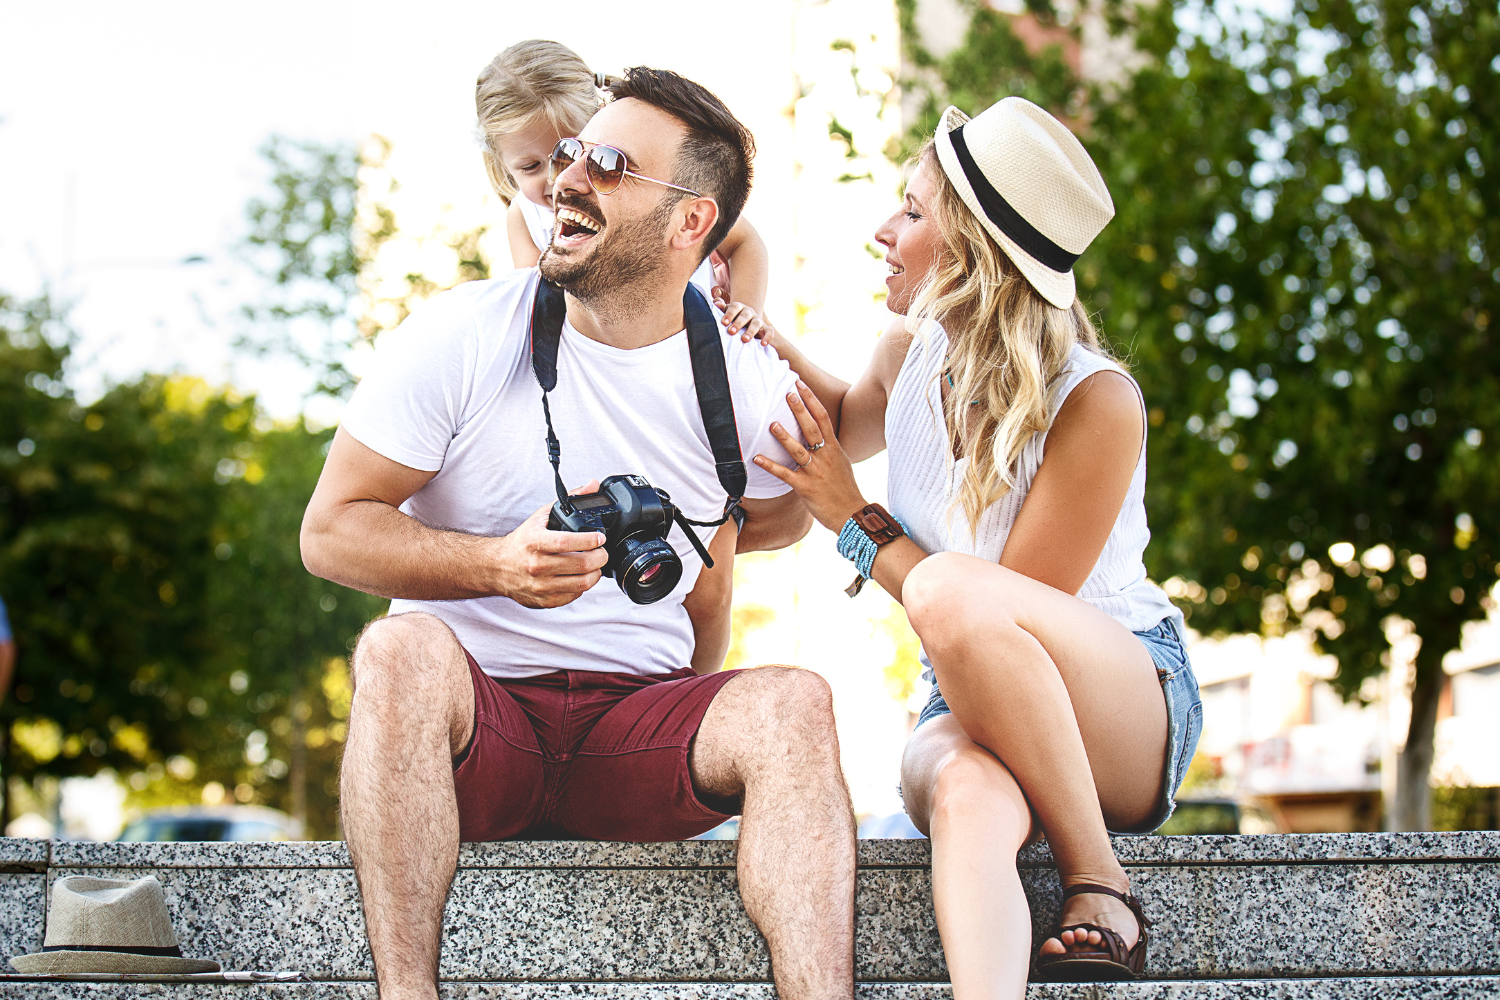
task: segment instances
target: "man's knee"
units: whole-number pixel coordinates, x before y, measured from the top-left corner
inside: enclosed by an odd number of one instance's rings
[[[427,613],[413,612],[379,619],[367,626],[356,644],[351,669],[357,704],[387,703],[394,701],[434,701],[433,695],[457,682],[459,673],[467,674],[467,664],[460,645],[451,630],[441,619]]]
[[[744,672],[738,680],[746,684],[757,705],[756,716],[765,724],[773,727],[792,726],[832,732],[834,724],[832,691],[827,681],[815,671],[785,666],[767,666]]]

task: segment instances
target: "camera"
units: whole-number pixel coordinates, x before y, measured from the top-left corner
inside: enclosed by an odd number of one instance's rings
[[[598,492],[571,496],[554,504],[547,523],[550,530],[603,533],[608,560],[601,574],[615,579],[624,594],[637,604],[651,604],[667,596],[681,579],[683,568],[680,557],[666,540],[673,522],[679,523],[708,568],[714,563],[680,510],[671,501],[669,494],[636,475],[616,475],[604,479]]]

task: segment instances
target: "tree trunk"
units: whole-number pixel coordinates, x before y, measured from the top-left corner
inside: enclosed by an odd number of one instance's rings
[[[1445,655],[1460,646],[1465,616],[1455,607],[1452,613],[1438,611],[1415,619],[1413,623],[1421,640],[1414,662],[1414,677],[1411,695],[1412,712],[1405,746],[1398,757],[1395,801],[1390,812],[1392,829],[1399,831],[1425,831],[1431,828],[1432,802],[1430,778],[1434,755],[1434,740],[1439,701],[1448,680],[1442,666]]]
[[[1411,695],[1412,711],[1406,743],[1398,757],[1395,807],[1392,811],[1393,829],[1400,831],[1425,831],[1431,828],[1431,804],[1430,774],[1433,761],[1435,727],[1440,696],[1447,679],[1441,668],[1440,656],[1435,669],[1423,669],[1422,658],[1419,654],[1416,676]]]

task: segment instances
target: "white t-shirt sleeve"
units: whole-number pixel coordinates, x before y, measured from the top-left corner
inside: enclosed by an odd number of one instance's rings
[[[770,431],[771,424],[776,421],[792,432],[798,441],[804,440],[786,397],[795,390],[796,376],[787,363],[776,356],[773,350],[758,341],[747,344],[740,343],[737,338],[725,338],[725,349],[735,387],[736,419],[748,480],[746,498],[765,499],[778,497],[790,491],[790,487],[754,462],[755,455],[763,455],[788,469],[797,465],[785,448]]]
[[[381,337],[372,370],[359,382],[340,425],[365,446],[394,461],[419,471],[436,472],[442,468],[449,445],[461,425],[476,366],[477,328],[468,296],[449,292],[430,301],[411,314],[397,329]]]

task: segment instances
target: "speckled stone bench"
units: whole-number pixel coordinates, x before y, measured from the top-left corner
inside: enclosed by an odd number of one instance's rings
[[[1033,985],[1036,1000],[1219,998],[1500,998],[1500,833],[1124,838],[1115,845],[1155,921],[1148,982],[1091,986]],[[441,974],[447,996],[520,1000],[566,997],[578,1000],[773,1000],[767,950],[737,901],[733,842],[693,842],[652,845],[564,842],[465,845],[447,908]],[[163,884],[185,954],[218,959],[226,969],[302,969],[314,982],[270,985],[0,981],[0,998],[207,997],[374,1000],[374,990],[353,872],[342,843],[258,844],[94,844],[0,839],[0,948],[8,955],[41,948],[48,883],[57,876],[78,873],[128,879],[154,873]],[[948,1000],[951,994],[930,900],[926,841],[862,841],[859,854],[857,972],[861,1000]],[[1060,896],[1045,845],[1024,855],[1024,876],[1040,935],[1054,919]]]

